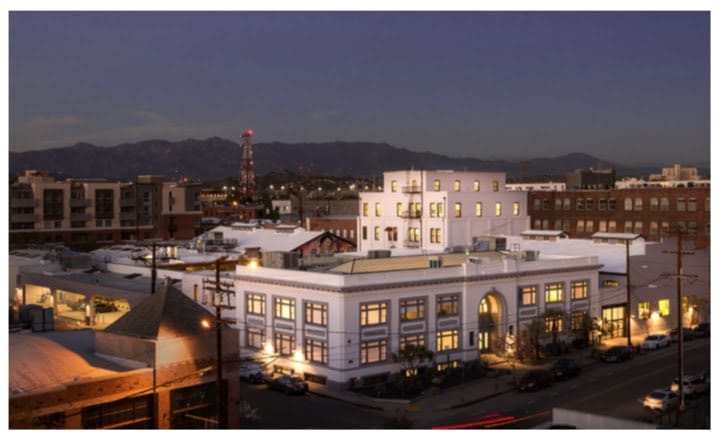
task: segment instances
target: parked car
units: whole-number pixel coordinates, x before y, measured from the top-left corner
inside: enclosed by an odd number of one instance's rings
[[[679,398],[676,392],[666,389],[658,389],[649,393],[644,399],[643,404],[645,408],[662,411],[668,411],[679,406]]]
[[[283,375],[274,379],[269,382],[269,386],[271,389],[278,390],[287,394],[305,394],[308,390],[308,384],[298,377],[294,376],[287,375]]]
[[[700,323],[693,329],[693,333],[695,336],[700,338],[705,337],[709,337],[710,335],[710,323]]]
[[[696,397],[706,392],[709,386],[709,384],[703,375],[684,375],[682,378],[682,385],[685,397]],[[669,389],[673,392],[679,393],[679,378],[675,378]]]
[[[581,369],[575,360],[566,358],[562,358],[557,361],[552,368],[552,372],[556,380],[565,380],[571,377],[577,376],[581,374]]]
[[[602,361],[607,362],[621,362],[632,358],[632,349],[626,346],[615,346],[610,348],[603,353],[601,357]]]
[[[687,328],[683,328],[683,341],[689,341],[694,339],[695,337],[694,333],[691,329]],[[673,329],[670,333],[670,337],[672,342],[678,342],[679,338],[679,334],[678,329]]]
[[[542,388],[550,386],[552,383],[554,378],[551,372],[547,370],[530,370],[520,379],[518,387],[519,391],[535,391]]]
[[[642,344],[641,348],[645,350],[653,350],[658,349],[661,347],[666,347],[670,345],[671,341],[670,337],[664,334],[654,334],[646,337]]]
[[[240,365],[239,373],[242,380],[246,380],[252,383],[261,383],[265,380],[261,366],[257,363],[253,362],[245,362]]]

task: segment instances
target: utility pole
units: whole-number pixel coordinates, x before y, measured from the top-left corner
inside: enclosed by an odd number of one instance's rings
[[[697,276],[691,275],[683,275],[682,262],[682,255],[689,255],[695,252],[682,250],[682,240],[683,228],[678,225],[677,232],[677,247],[676,251],[663,251],[663,252],[676,254],[676,275],[667,275],[668,279],[670,277],[676,278],[677,282],[677,322],[678,344],[678,388],[680,399],[679,411],[682,412],[686,410],[683,383],[684,366],[683,368],[683,352],[684,336],[682,318],[682,303],[681,282],[682,278],[692,278]]]
[[[631,293],[630,270],[630,240],[626,238],[625,242],[626,250],[626,289],[627,297],[626,295],[627,304],[626,321],[625,321],[627,336],[627,346],[630,347],[632,346],[631,337]]]

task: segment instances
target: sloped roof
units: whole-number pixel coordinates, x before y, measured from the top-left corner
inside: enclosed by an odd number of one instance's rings
[[[222,232],[224,239],[236,239],[236,250],[243,251],[247,248],[252,247],[260,247],[262,252],[287,252],[295,250],[307,243],[325,234],[325,231],[308,231],[301,227],[279,227],[276,229],[271,229],[255,228],[251,226],[245,227],[240,227],[218,226],[204,234],[208,237],[212,237],[214,232]]]
[[[106,328],[106,332],[149,339],[155,339],[185,337],[197,336],[208,332],[200,324],[201,320],[216,318],[213,314],[172,286],[164,285],[158,289],[155,293],[146,299],[111,325]]]

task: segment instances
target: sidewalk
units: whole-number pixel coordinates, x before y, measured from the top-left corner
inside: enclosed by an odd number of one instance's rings
[[[394,400],[369,397],[352,391],[330,390],[324,385],[309,383],[309,392],[324,397],[332,398],[366,408],[384,411],[395,414],[404,413],[408,414],[410,418],[423,416],[428,413],[458,408],[492,398],[504,393],[516,391],[515,381],[527,371],[533,368],[550,368],[559,357],[553,357],[547,358],[534,365],[526,364],[517,364],[513,366],[502,358],[495,357],[495,361],[490,361],[490,372],[484,377],[444,389],[432,387],[428,389],[420,396],[410,400]],[[584,350],[572,350],[560,357],[573,358],[583,368],[599,361],[592,357],[591,349]],[[615,345],[627,345],[627,338],[616,338],[602,343],[598,348],[605,349]],[[633,346],[640,345],[645,336],[637,336],[632,339]]]

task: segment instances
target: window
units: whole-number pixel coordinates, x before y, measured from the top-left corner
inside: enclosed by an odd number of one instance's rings
[[[587,198],[586,201],[586,210],[588,211],[592,211],[594,207],[594,200],[591,198]]]
[[[709,212],[710,210],[710,198],[708,197],[706,198],[705,199],[705,205],[704,210],[705,212]]]
[[[585,228],[585,222],[583,219],[579,219],[578,221],[577,219],[577,233],[583,233]]]
[[[363,240],[367,240],[367,226],[363,226],[362,229],[362,238]]]
[[[608,202],[608,211],[615,211],[616,209],[616,199],[609,199]]]
[[[399,339],[400,343],[399,348],[402,352],[406,347],[407,345],[420,346],[425,346],[425,334],[416,334],[414,335],[402,336]]]
[[[305,359],[306,359],[312,362],[324,364],[328,364],[328,343],[324,341],[317,340],[305,338],[304,353]]]
[[[433,189],[435,192],[439,192],[440,190],[440,180],[436,179],[433,183]]]
[[[458,330],[448,330],[444,331],[440,331],[436,333],[436,353],[444,351],[455,350],[459,348],[459,334]]]
[[[364,217],[368,217],[368,203],[366,202],[365,201],[362,205],[362,214]]]
[[[455,205],[455,216],[456,218],[460,218],[462,215],[462,205],[460,202],[456,202]]]
[[[668,234],[669,232],[669,222],[667,221],[662,221],[661,224],[661,230],[663,234]]]
[[[632,198],[625,198],[624,201],[624,210],[627,211],[632,211],[633,207],[633,203]]]
[[[387,229],[388,233],[387,237],[389,241],[398,241],[398,227],[391,227]]]
[[[391,183],[391,192],[397,192],[397,182],[396,180],[392,180]]]
[[[403,203],[399,202],[397,202],[396,207],[397,217],[402,217],[403,215]]]
[[[295,320],[295,300],[290,298],[275,298],[275,317],[280,319]]]
[[[290,356],[294,353],[295,347],[295,336],[288,334],[275,332],[274,337],[274,345],[275,351],[278,355],[283,356]]]
[[[480,190],[480,181],[478,180],[474,180],[473,185],[473,191],[475,192],[479,192]]]
[[[438,217],[444,217],[444,209],[443,205],[445,205],[441,202],[438,202],[437,205],[437,209]]]
[[[649,227],[649,234],[654,235],[658,234],[658,223],[655,221],[651,221]]]
[[[366,303],[360,305],[361,326],[367,326],[385,324],[387,323],[387,302],[377,302],[375,303]]]
[[[493,181],[492,182],[492,191],[494,192],[498,192],[499,190],[499,182],[495,180]]]
[[[560,198],[556,198],[554,201],[554,210],[561,210],[562,206],[562,202]]]
[[[246,314],[253,314],[265,316],[266,312],[266,299],[265,295],[259,294],[250,293],[246,295]]]
[[[550,283],[545,285],[545,303],[563,302],[563,293],[564,289],[563,284],[564,283],[559,282],[555,283]]]
[[[454,191],[459,192],[461,189],[461,185],[460,180],[455,180],[454,183]]]
[[[574,300],[584,299],[588,297],[588,288],[589,282],[586,280],[580,280],[578,281],[572,281],[570,284],[570,291],[571,299]]]
[[[381,204],[378,202],[376,202],[375,205],[375,215],[376,217],[380,217],[381,215]]]
[[[587,220],[586,223],[585,231],[588,233],[593,233],[594,231],[594,221],[592,220]]]
[[[483,213],[483,207],[482,202],[476,202],[476,206],[475,211],[477,217],[481,217]]]
[[[544,219],[542,223],[542,229],[547,230],[549,229],[549,223],[548,219]]]
[[[436,301],[436,312],[437,316],[444,316],[459,315],[459,302],[460,298],[458,294],[453,295],[443,295],[437,296]]]
[[[649,207],[650,211],[658,211],[659,209],[659,202],[658,198],[654,197],[651,197],[649,201]]]
[[[632,233],[633,231],[633,222],[631,221],[625,221],[624,230],[625,233]]]
[[[612,233],[615,232],[616,232],[616,221],[614,220],[610,220],[608,223],[608,232]]]
[[[539,219],[535,219],[533,222],[532,229],[538,230],[536,229],[541,229],[541,220]]]
[[[634,211],[643,211],[643,199],[641,198],[635,198],[634,203]]]
[[[549,199],[543,199],[542,202],[542,210],[544,211],[549,210]]]
[[[380,340],[361,342],[361,364],[367,364],[379,362],[383,362],[387,360],[387,345],[388,341],[385,339]]]
[[[570,315],[571,330],[583,330],[585,325],[585,321],[588,317],[588,311],[573,311]]]
[[[565,211],[571,210],[571,202],[570,198],[564,198],[563,203],[563,210],[567,210]]]
[[[441,240],[441,229],[439,228],[431,228],[430,231],[430,242],[433,243],[442,243]]]
[[[533,210],[540,210],[541,200],[537,198],[533,199]]]
[[[614,288],[619,287],[619,282],[615,280],[603,280],[602,285],[604,287],[610,287]]]
[[[502,215],[502,204],[501,202],[497,202],[495,206],[495,214],[497,217],[501,217]]]
[[[517,201],[516,200],[513,204],[513,215],[515,216],[519,216],[520,214],[520,203]]]
[[[662,299],[658,301],[658,305],[659,311],[660,316],[669,316],[670,314],[670,300],[668,299]]]
[[[374,229],[374,240],[379,241],[380,239],[380,237],[381,231],[379,226],[375,226]]]
[[[420,234],[419,229],[418,227],[409,227],[408,230],[408,241],[411,242],[419,242],[420,238]]]
[[[431,202],[429,205],[430,217],[435,217],[437,216],[437,212],[436,203]]]
[[[583,198],[578,198],[580,199],[576,199],[576,211],[584,211],[585,207],[585,202]]]
[[[607,209],[607,200],[605,199],[601,199],[599,200],[598,209],[600,211],[606,211]]]
[[[677,198],[676,209],[678,212],[682,212],[686,211],[686,202],[685,198]]]
[[[562,229],[562,220],[560,219],[555,219],[554,226],[554,230],[561,231]]]
[[[114,216],[113,212],[114,208],[114,191],[111,189],[99,189],[95,191],[95,215],[96,219],[112,219]]]
[[[425,298],[421,297],[422,298],[412,298],[404,299],[400,300],[399,306],[400,310],[400,317],[401,321],[410,321],[415,320],[424,319],[425,315]]]
[[[661,199],[660,197],[659,210],[662,211],[669,211],[669,202],[668,198],[664,197],[662,197]]]
[[[570,232],[571,228],[570,224],[570,220],[566,219],[564,220],[562,220],[562,230],[568,232]]]
[[[264,348],[265,335],[264,330],[259,328],[248,327],[247,332],[247,346],[251,348],[260,349]]]
[[[536,301],[537,287],[535,286],[525,286],[519,288],[519,300],[521,306],[528,306],[535,305]]]
[[[607,232],[607,222],[603,220],[600,220],[599,223],[599,232]]]
[[[643,222],[641,221],[635,221],[634,228],[634,233],[641,234],[642,234],[643,230]]]
[[[638,303],[638,319],[642,320],[647,319],[649,318],[651,313],[650,308],[650,302],[646,301],[647,302],[642,302]]]
[[[553,316],[549,316],[545,318],[546,333],[561,332],[563,329],[563,320],[561,315],[557,315]]]
[[[697,223],[693,221],[691,221],[687,223],[687,230],[688,234],[696,234],[697,232]]]
[[[697,208],[697,202],[696,198],[689,198],[687,201],[687,211],[692,212],[696,212]]]
[[[328,305],[324,303],[306,302],[305,305],[305,324],[311,324],[321,326],[327,326],[328,314]]]

